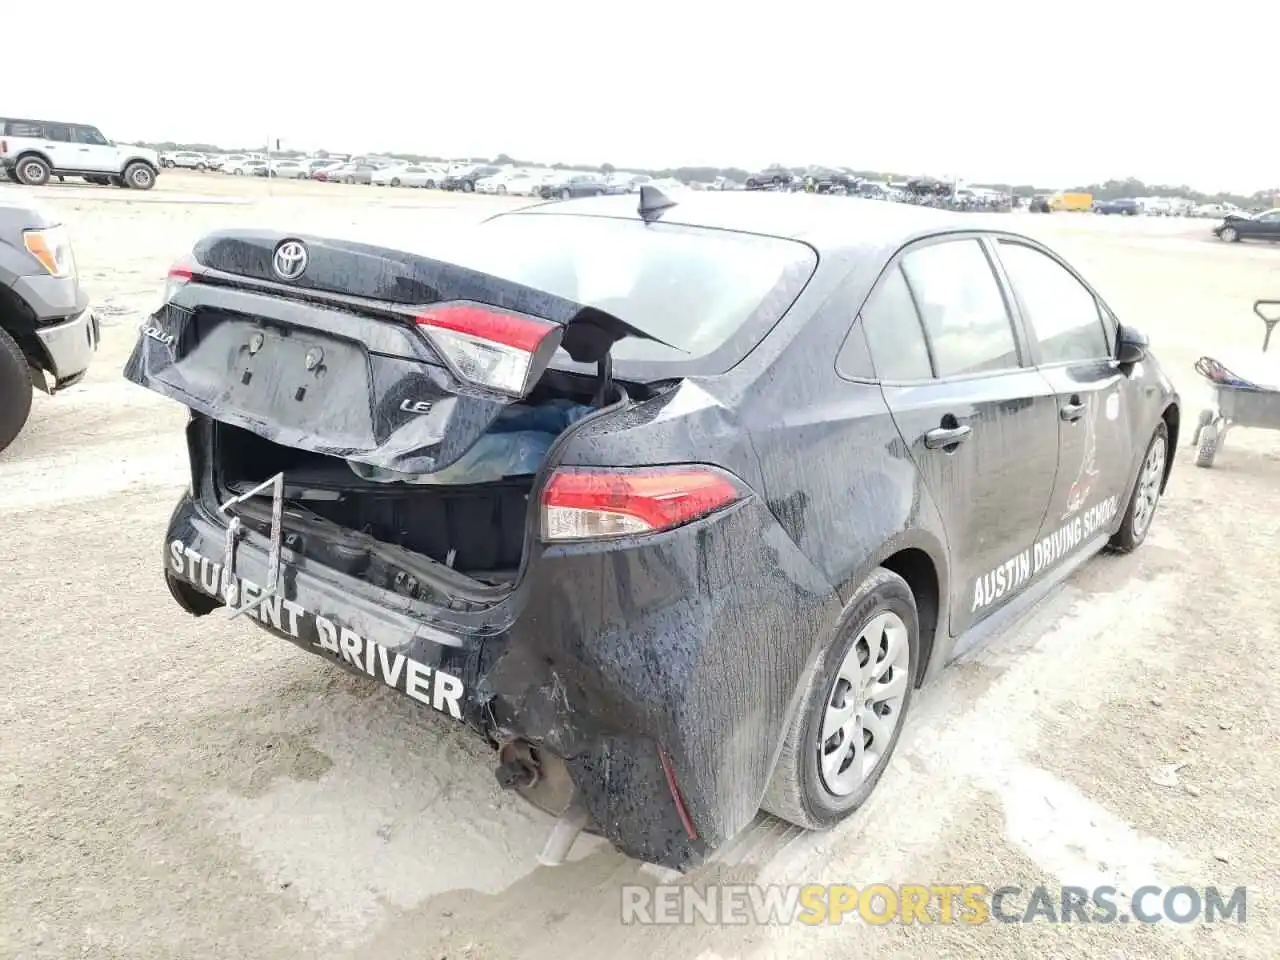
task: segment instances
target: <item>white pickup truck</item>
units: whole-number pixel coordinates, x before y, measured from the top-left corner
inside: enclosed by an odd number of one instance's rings
[[[160,169],[160,160],[156,151],[147,148],[117,144],[106,139],[96,127],[90,125],[0,117],[0,169],[9,180],[33,186],[44,186],[53,177],[77,176],[91,183],[147,190],[154,186]]]

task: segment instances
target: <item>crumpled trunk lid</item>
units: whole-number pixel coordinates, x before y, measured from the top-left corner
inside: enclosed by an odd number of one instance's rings
[[[246,429],[275,442],[404,474],[429,474],[452,464],[482,436],[503,409],[529,393],[558,347],[580,362],[602,361],[616,341],[626,336],[655,339],[602,311],[462,266],[369,245],[264,231],[233,231],[209,235],[196,246],[191,260],[171,272],[164,305],[146,323],[124,371],[125,378],[216,420]]]

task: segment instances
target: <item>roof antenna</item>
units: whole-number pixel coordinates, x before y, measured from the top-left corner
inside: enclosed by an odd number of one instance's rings
[[[671,199],[654,186],[650,185],[641,185],[639,189],[639,201],[638,212],[641,218],[647,222],[658,219],[664,211],[677,205],[677,201]]]

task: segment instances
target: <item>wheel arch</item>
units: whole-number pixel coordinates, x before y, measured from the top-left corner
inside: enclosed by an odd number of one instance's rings
[[[920,653],[914,683],[918,687],[937,673],[937,666],[931,662],[936,654],[946,652],[948,645],[942,635],[947,629],[948,620],[946,599],[949,595],[949,585],[946,546],[929,530],[917,525],[887,538],[850,577],[836,588],[842,612],[860,586],[879,566],[889,569],[907,582],[916,601],[919,624]],[[826,635],[815,639],[809,654],[808,672],[831,638]]]
[[[1164,422],[1169,435],[1168,440],[1168,451],[1161,486],[1161,493],[1164,494],[1171,472],[1174,458],[1172,453],[1178,449],[1178,442],[1181,412],[1178,402],[1171,400],[1161,413],[1161,418]]]
[[[14,163],[14,170],[25,160],[33,158],[39,159],[49,167],[52,172],[56,172],[56,168],[51,159],[43,151],[33,148],[28,148],[20,153]]]
[[[930,554],[920,547],[906,547],[881,560],[878,566],[886,568],[901,577],[908,585],[915,599],[918,619],[920,649],[914,680],[917,687],[922,685],[935,645],[936,636],[939,625],[943,621],[942,612],[943,607],[938,568]]]

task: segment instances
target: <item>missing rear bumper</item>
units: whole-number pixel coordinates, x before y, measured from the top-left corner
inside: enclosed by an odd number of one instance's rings
[[[219,513],[227,519],[221,576],[223,594],[226,598],[228,619],[233,619],[243,614],[260,608],[277,597],[280,587],[280,571],[283,528],[282,524],[284,489],[284,474],[281,472],[246,492],[233,497],[219,506]],[[257,596],[243,603],[235,568],[237,546],[243,532],[240,518],[229,512],[231,508],[246,500],[264,494],[267,490],[271,491],[272,498],[271,517],[265,582]]]

